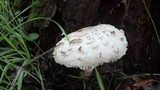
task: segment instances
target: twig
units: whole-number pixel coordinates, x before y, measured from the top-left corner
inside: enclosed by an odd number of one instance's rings
[[[33,59],[29,60],[29,62],[21,66],[18,70],[15,77],[12,82],[12,85],[9,90],[13,90],[14,87],[18,78],[24,67],[37,60],[39,60],[37,59],[48,53],[54,50],[55,47],[54,47],[52,48],[51,48],[43,53],[39,55],[34,57]]]
[[[29,60],[29,62],[23,65],[22,66],[22,67],[26,66],[31,63],[35,61],[39,58],[50,52],[54,50],[55,47],[53,47],[43,53],[39,55],[34,57],[33,59]]]
[[[146,5],[145,0],[143,0],[143,3],[148,14],[149,18],[150,18],[155,31],[159,44],[160,44],[160,38],[158,34],[157,29],[154,22],[152,17]]]

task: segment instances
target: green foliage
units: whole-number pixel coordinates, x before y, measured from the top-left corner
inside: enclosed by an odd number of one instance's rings
[[[29,47],[31,51],[31,49],[27,44],[27,42],[35,42],[33,41],[39,38],[39,36],[37,33],[33,33],[27,34],[24,29],[24,25],[29,22],[35,21],[36,20],[40,20],[44,19],[49,20],[54,23],[60,28],[63,33],[67,38],[69,40],[65,32],[61,26],[56,22],[53,20],[46,18],[42,17],[38,17],[30,19],[26,21],[23,20],[27,17],[21,17],[21,13],[22,14],[26,11],[32,7],[30,6],[29,6],[25,9],[22,11],[17,11],[12,8],[11,7],[12,3],[7,0],[1,0],[0,3],[0,64],[0,73],[1,71],[0,80],[0,90],[12,90],[16,88],[17,90],[21,90],[23,85],[23,80],[27,75],[30,76],[40,83],[42,87],[40,88],[43,90],[45,90],[44,84],[43,81],[44,81],[43,77],[43,73],[40,69],[40,65],[37,63],[32,64],[31,54],[29,50]],[[30,68],[26,70],[24,67],[26,67],[26,66]],[[37,59],[33,60],[34,62],[39,58],[35,58]]]
[[[19,8],[23,7],[23,3],[22,5],[23,1],[24,0],[14,0],[14,5],[12,6]]]
[[[32,41],[36,40],[39,36],[39,35],[35,33],[31,33],[28,35],[24,30],[24,17],[19,16],[31,7],[28,7],[22,11],[15,11],[10,5],[12,4],[8,1],[10,0],[1,0],[0,3],[0,64],[0,72],[2,72],[0,76],[0,89],[3,90],[11,90],[15,88],[15,86],[17,86],[17,90],[21,90],[22,89],[22,85],[23,79],[27,73],[23,71],[22,65],[24,65],[30,60],[31,56],[28,49],[27,41]],[[13,74],[17,74],[15,76],[11,75]],[[42,79],[37,79],[40,80]]]
[[[23,78],[24,73],[23,72],[23,71],[18,73],[21,74],[17,77],[16,78],[12,76],[13,73],[17,73],[15,72],[18,71],[22,64],[25,64],[30,58],[30,54],[28,50],[28,46],[26,45],[26,41],[27,41],[24,37],[28,35],[24,32],[23,26],[19,27],[17,27],[18,25],[22,23],[24,19],[20,17],[19,18],[20,12],[12,12],[14,11],[10,6],[11,2],[10,4],[9,0],[1,0],[2,3],[0,3],[1,4],[0,7],[0,40],[1,44],[0,45],[0,64],[1,62],[0,70],[2,73],[0,77],[0,83],[1,89],[5,88],[6,89],[13,89],[15,84],[16,86],[17,84],[17,90],[21,90]],[[15,79],[18,79],[18,83],[15,83],[17,82],[13,80]],[[11,73],[8,73],[9,72]]]
[[[42,1],[40,0],[32,0],[32,10],[29,16],[29,19],[32,19],[37,17],[41,17],[44,16],[40,14],[39,7],[40,9],[42,5]]]
[[[33,8],[40,7],[42,6],[42,0],[32,0]]]
[[[31,33],[28,35],[28,39],[29,41],[33,41],[37,39],[38,39],[39,35],[36,33]]]

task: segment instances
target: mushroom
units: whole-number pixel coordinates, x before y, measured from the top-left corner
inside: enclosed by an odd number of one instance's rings
[[[53,52],[53,56],[55,60],[55,62],[65,66],[68,67],[72,67],[79,68],[84,71],[83,75],[86,77],[90,75],[93,69],[94,68],[104,63],[108,63],[114,61],[121,58],[126,53],[127,49],[128,43],[125,36],[124,37],[124,32],[121,28],[120,30],[111,25],[107,24],[100,24],[96,26],[94,26],[86,27],[72,33],[68,34],[69,42],[68,39],[65,37],[63,38],[57,43],[55,48]]]

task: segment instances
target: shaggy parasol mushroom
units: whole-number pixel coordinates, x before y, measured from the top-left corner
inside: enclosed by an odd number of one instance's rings
[[[99,24],[101,25],[86,27],[81,29],[77,31],[73,32],[67,35],[70,41],[70,45],[68,42],[69,42],[65,36],[62,40],[57,43],[53,53],[53,57],[54,57],[56,63],[58,63],[67,67],[77,67],[89,73],[84,73],[85,76],[89,76],[87,74],[91,73],[93,68],[103,64],[103,63],[107,63],[111,61],[116,61],[116,60],[121,58],[126,53],[127,47],[128,44],[125,36],[123,30],[119,30],[113,26],[112,25],[104,24]]]

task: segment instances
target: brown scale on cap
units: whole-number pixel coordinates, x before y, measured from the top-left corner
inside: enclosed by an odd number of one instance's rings
[[[83,30],[84,29],[80,29],[79,31],[78,29],[78,32],[82,32]]]
[[[97,49],[98,47],[98,45],[96,45],[91,48],[93,49]]]
[[[81,57],[77,58],[77,60],[82,61],[83,61]]]
[[[100,52],[98,57],[100,57],[98,58],[102,57],[102,53]]]
[[[120,38],[120,39],[122,42],[124,38]]]
[[[111,31],[111,35],[115,36],[115,34],[116,36],[115,31]]]
[[[78,51],[82,51],[82,47],[80,46],[78,49]]]
[[[111,31],[111,34],[115,34],[115,31]]]
[[[78,44],[82,42],[82,39],[78,38],[79,39],[74,39],[69,42],[72,44],[76,44],[77,43]]]
[[[106,42],[102,43],[104,46],[107,46],[108,44],[107,40]]]
[[[63,51],[59,52],[62,53],[63,56],[66,56],[66,53]]]

